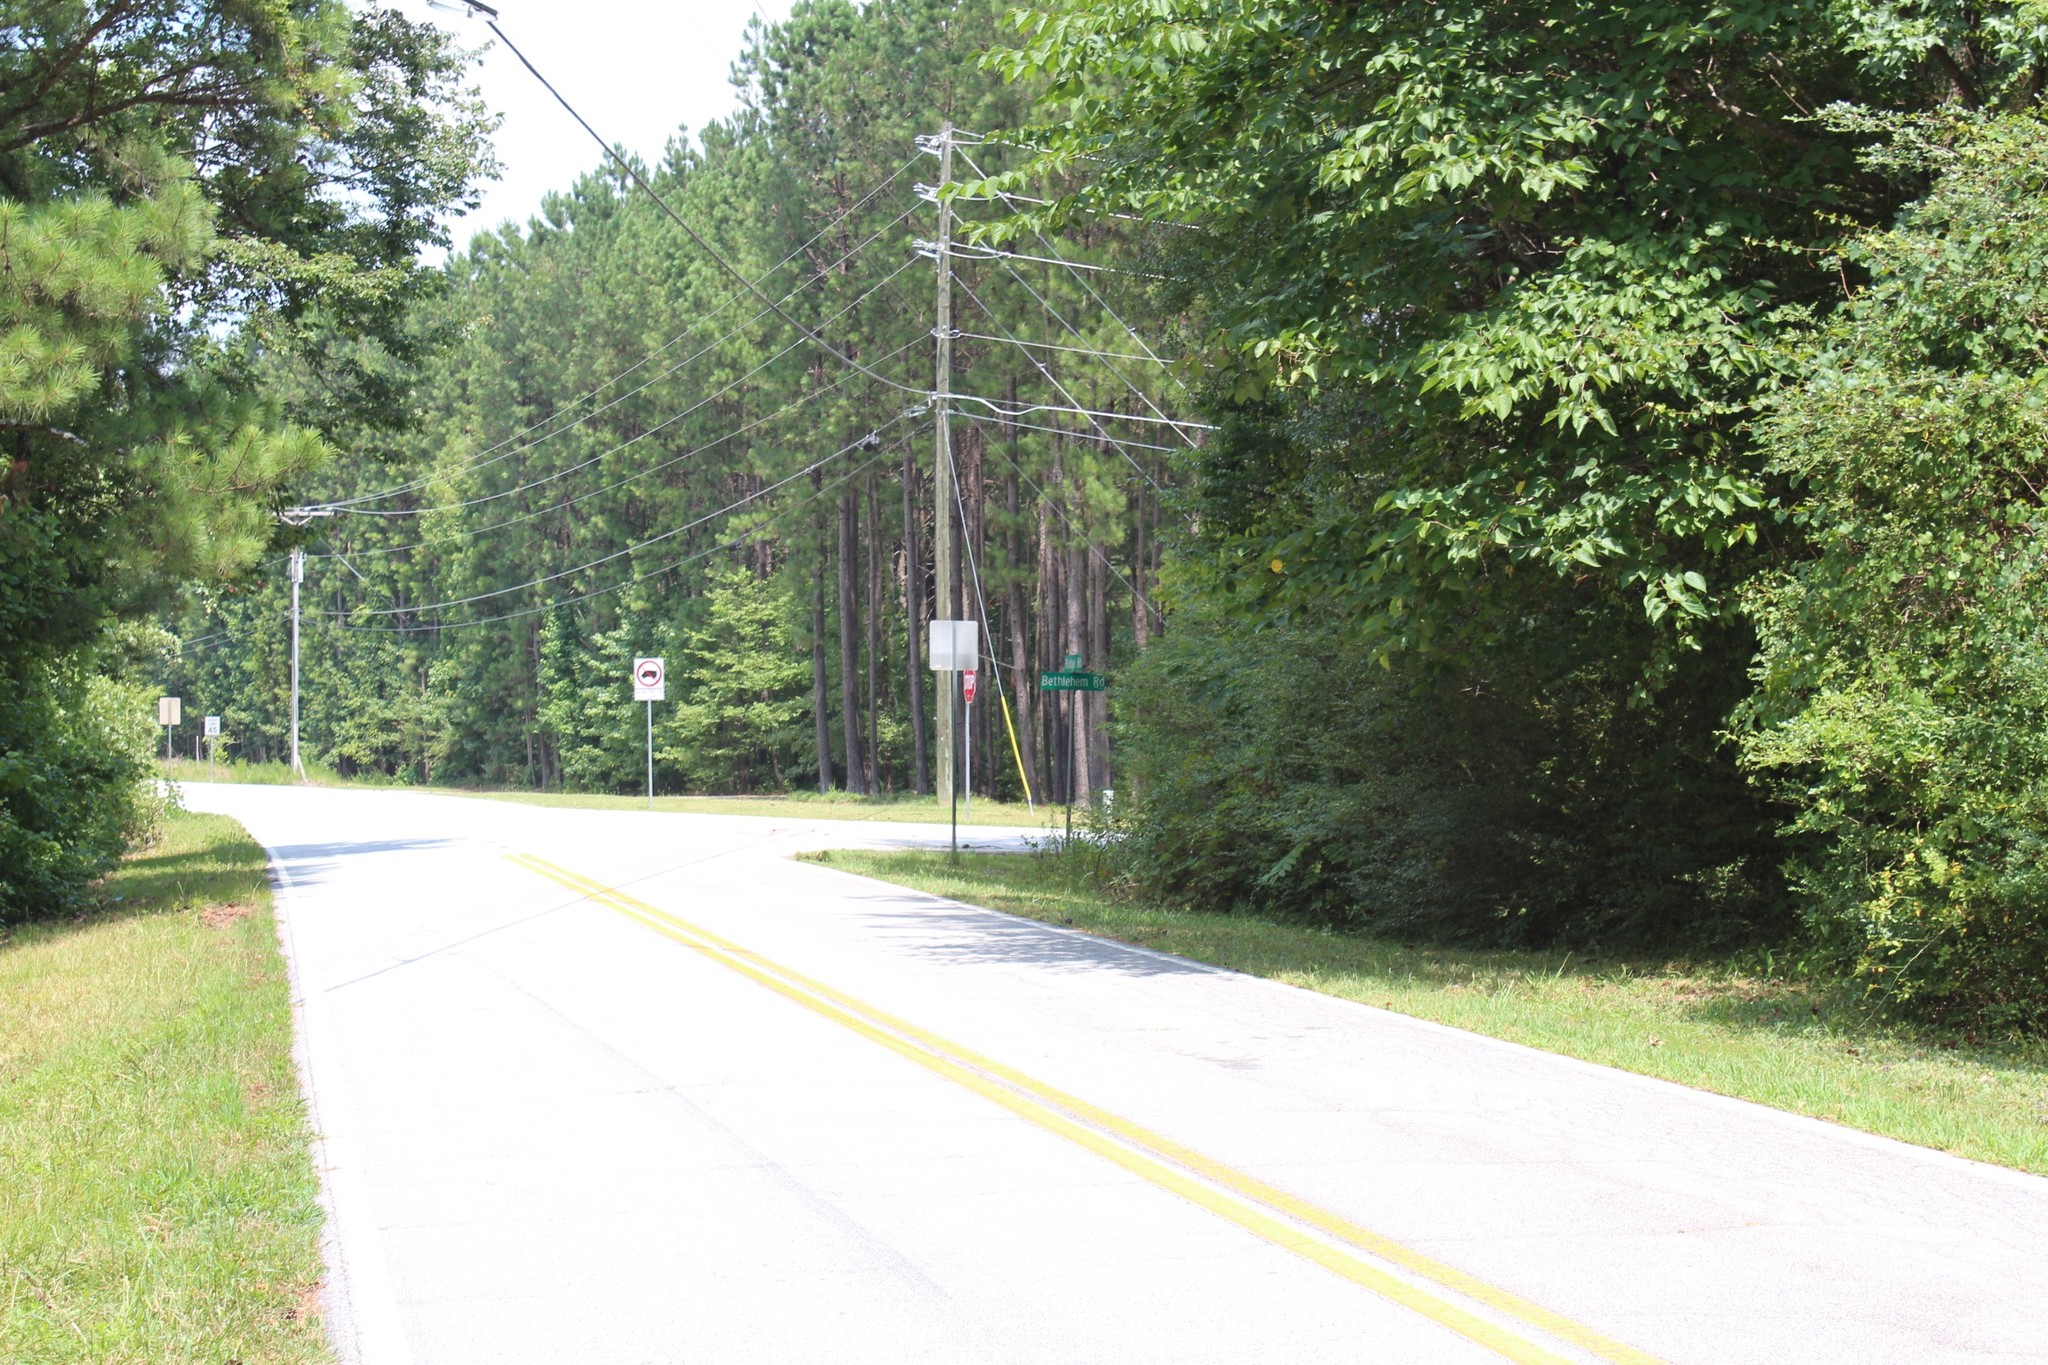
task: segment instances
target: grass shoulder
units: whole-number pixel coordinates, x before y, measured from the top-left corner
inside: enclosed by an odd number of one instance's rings
[[[1988,1047],[1876,1025],[1846,999],[1791,981],[1742,973],[1722,966],[1581,959],[1559,954],[1432,948],[1248,915],[1199,913],[1112,897],[1090,873],[1085,855],[963,855],[956,864],[943,854],[836,851],[809,856],[841,870],[1143,946],[1527,1045],[1728,1095],[1984,1161],[2048,1175],[2048,1047]]]
[[[936,797],[895,794],[875,796],[797,791],[751,795],[657,795],[653,806],[657,812],[763,816],[767,817],[946,824],[954,817],[950,804]],[[542,791],[518,788],[424,786],[375,775],[341,776],[333,769],[309,763],[305,785],[409,790],[560,808],[611,810],[646,810],[649,803],[644,795]],[[265,785],[295,785],[299,781],[286,764],[223,760],[211,766],[203,760],[180,758],[158,765],[180,784],[203,785],[210,781]],[[962,825],[1053,829],[1064,815],[1060,808],[978,798],[962,805],[957,816]]]
[[[866,797],[842,793],[822,794],[797,792],[750,796],[656,796],[653,805],[657,812],[761,816],[787,818],[947,824],[952,817],[950,805],[938,798],[901,795]],[[549,807],[614,810],[645,810],[649,806],[645,796],[549,792],[452,790],[449,794],[468,795]],[[1003,826],[1051,829],[1052,808],[1040,806],[1035,812],[1026,805],[975,798],[971,811],[963,804],[958,819],[963,826]]]
[[[319,1213],[307,1129],[291,1055],[292,1023],[285,970],[276,940],[262,851],[233,820],[174,811],[159,843],[134,855],[99,886],[97,905],[73,919],[13,927],[0,937],[0,1358],[16,1365],[90,1361],[296,1363],[330,1360],[317,1309]]]

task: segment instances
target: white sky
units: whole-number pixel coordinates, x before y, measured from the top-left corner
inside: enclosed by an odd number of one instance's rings
[[[727,80],[750,16],[777,22],[787,15],[791,0],[573,0],[498,0],[499,25],[603,137],[653,161],[680,126],[694,131],[733,110],[736,92]],[[429,8],[424,0],[387,0],[411,19],[433,21],[474,49],[490,44],[475,77],[489,107],[504,116],[494,144],[503,169],[500,179],[484,187],[481,208],[452,225],[455,247],[464,248],[472,235],[509,219],[523,224],[549,191],[566,189],[602,158],[597,146],[520,63],[494,39],[481,21]]]

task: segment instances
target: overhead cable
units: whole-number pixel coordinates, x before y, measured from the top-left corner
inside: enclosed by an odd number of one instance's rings
[[[1043,257],[972,244],[960,245],[956,244],[945,247],[948,253],[960,258],[974,260],[1014,260],[1051,265],[1060,265],[1070,270],[1127,274],[1156,279],[1166,279],[1170,277],[1124,267],[1073,261],[1057,257]],[[920,240],[914,244],[921,255],[934,257],[940,248],[938,243]]]
[[[764,307],[633,390],[620,394],[601,406],[563,422],[529,441],[510,449],[504,448],[509,442],[548,423],[552,418],[528,426],[524,431],[495,444],[479,454],[502,451],[488,459],[472,458],[455,470],[423,476],[393,488],[316,505],[329,511],[350,515],[407,516],[419,513],[363,508],[360,504],[419,491],[442,478],[473,472],[521,454],[595,419],[648,390],[726,344],[767,313]],[[830,275],[831,270],[851,259],[913,213],[913,208],[881,228],[830,265],[817,272],[783,296],[786,302]],[[721,306],[675,339],[679,340],[722,311],[725,305]],[[584,402],[598,390],[592,390],[571,404]],[[780,354],[786,354],[801,343],[795,343]],[[640,368],[648,362],[644,359],[631,368]],[[736,293],[729,296],[727,302],[740,296]],[[666,344],[657,355],[670,348]]]
[[[562,408],[479,451],[466,468],[475,469],[497,463],[596,416],[651,386],[653,381],[595,410],[566,422],[517,450],[494,453],[560,418],[607,389],[625,380],[724,313],[746,291],[734,290],[702,316],[641,359],[565,404]],[[810,238],[761,273],[762,280],[789,263],[900,178],[919,159],[914,155],[855,203],[832,218]],[[816,272],[782,296],[785,303],[830,274],[832,269],[848,260],[916,211],[912,208],[872,234],[831,265]],[[441,475],[435,475],[365,494],[318,504],[324,507],[339,508],[414,492]],[[665,371],[658,378],[667,377],[731,337],[738,328]],[[751,315],[740,327],[751,324],[769,311],[764,308]]]
[[[1166,368],[1166,362],[1162,360],[1154,353],[1141,334],[1124,319],[1093,287],[1086,279],[1084,275],[1076,273],[1075,278],[1080,285],[1101,308],[1125,330],[1146,354],[1152,358],[1154,362]],[[1034,228],[1033,235],[1038,242],[1053,259],[1063,264],[1071,264],[1059,255],[1058,251],[1043,235]],[[987,174],[974,160],[970,154],[962,152],[962,157],[975,172],[982,177],[984,181],[988,180]],[[1185,390],[1186,384],[1167,366],[1169,375]],[[1006,270],[1022,284],[1022,278],[1006,265]],[[1042,299],[1039,301],[1051,312],[1051,305]],[[1081,334],[1061,319],[1077,337]],[[1136,392],[1136,385],[1131,386]],[[1031,287],[1026,285],[1027,290]]]
[[[998,337],[955,329],[954,337],[994,342],[1005,341],[1025,348],[1049,350],[1105,359],[1150,360],[1148,356],[1131,353],[1110,352],[1089,348],[1026,340],[1010,335]]]
[[[929,391],[904,384],[873,371],[806,327],[746,276],[667,202],[652,186],[631,161],[607,143],[504,33],[494,16],[485,23],[523,65],[623,171],[711,259],[819,349],[836,360],[892,388],[922,396]]]
[[[358,608],[351,610],[314,612],[321,616],[352,618],[367,615],[378,616],[412,614],[462,606],[553,582],[635,553],[730,513],[798,478],[808,475],[851,451],[878,440],[880,432],[922,412],[921,406],[906,410],[849,444],[772,484],[755,491],[716,511],[594,560],[517,584],[459,598],[404,607],[380,608]]]
[[[641,480],[718,447],[776,421],[838,390],[841,386],[859,377],[849,374],[807,392],[776,410],[661,462],[600,487],[548,506],[481,527],[470,528],[400,546],[366,547],[354,551],[360,555],[400,553],[469,539],[557,512]],[[921,342],[922,338],[916,338],[876,362],[885,363]]]
[[[762,530],[844,485],[881,461],[886,455],[876,455],[817,488],[808,496],[752,525],[745,534],[636,574],[617,583],[518,610],[454,622],[424,622],[398,626],[359,626],[340,621],[329,621],[330,628],[371,633],[413,634],[461,629],[522,618],[604,596],[673,571],[707,556],[754,542]],[[920,410],[912,409],[908,415],[914,415]]]
[[[1100,422],[1091,418],[1098,436],[1115,448],[1145,482],[1163,495],[1164,491],[1148,470],[1121,445]],[[1057,392],[1070,403],[1078,403],[1078,399],[1064,386],[1048,365],[1026,351],[1024,357]],[[1005,339],[1021,347],[1022,343],[1011,333],[996,313],[988,307],[970,287],[963,282],[959,286],[993,323],[1006,334]]]
[[[576,463],[507,489],[455,502],[405,509],[345,508],[337,509],[350,515],[392,519],[421,516],[475,506],[513,496],[561,479],[608,458],[662,431],[710,404],[804,345],[800,339],[789,344],[719,390],[607,449]],[[913,262],[907,261],[825,321],[835,321],[885,286]],[[906,346],[877,363],[885,363]],[[872,370],[863,367],[862,373],[873,374]]]
[[[1103,419],[1161,425],[1178,430],[1188,428],[1206,431],[1217,430],[1211,425],[1192,421],[1137,413],[1121,413],[1113,411],[1039,403],[1007,407],[1003,401],[974,395],[951,392],[946,396],[951,400],[978,403],[1003,416],[1028,414],[1036,412],[1064,413]]]
[[[1054,434],[1073,439],[1089,439],[1086,433],[1059,427],[1028,423],[975,412],[954,411],[949,414],[985,426],[1012,428]],[[1118,443],[1127,447],[1176,454],[1180,453],[1184,447],[1142,442],[1131,439],[1123,439]]]

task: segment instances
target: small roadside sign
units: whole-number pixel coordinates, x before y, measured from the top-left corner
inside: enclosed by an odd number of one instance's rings
[[[217,715],[210,715],[203,718],[203,733],[205,738],[217,738],[221,733],[221,718]]]
[[[974,620],[934,620],[929,623],[928,636],[929,669],[936,672],[964,672],[974,670],[979,658],[978,622]]]
[[[1084,666],[1083,654],[1077,652],[1069,652],[1064,655],[1063,671],[1069,673],[1080,672]]]
[[[662,657],[644,657],[635,659],[632,676],[634,690],[633,699],[639,701],[665,701],[665,665]]]
[[[158,724],[167,727],[178,726],[181,722],[181,698],[172,696],[158,698]]]
[[[973,670],[965,670],[963,674],[963,693],[965,702],[971,705],[975,699],[977,687],[977,672]]]
[[[1040,690],[1053,691],[1085,691],[1096,692],[1105,691],[1107,686],[1107,676],[1097,673],[1070,670],[1066,671],[1045,671],[1040,674]]]

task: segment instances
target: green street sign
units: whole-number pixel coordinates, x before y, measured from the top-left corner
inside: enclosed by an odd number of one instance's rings
[[[1061,690],[1073,690],[1097,692],[1106,690],[1107,680],[1103,674],[1073,670],[1040,672],[1040,690],[1056,691]]]
[[[1084,666],[1083,654],[1077,652],[1069,652],[1064,655],[1063,672],[1074,673],[1082,671]]]

